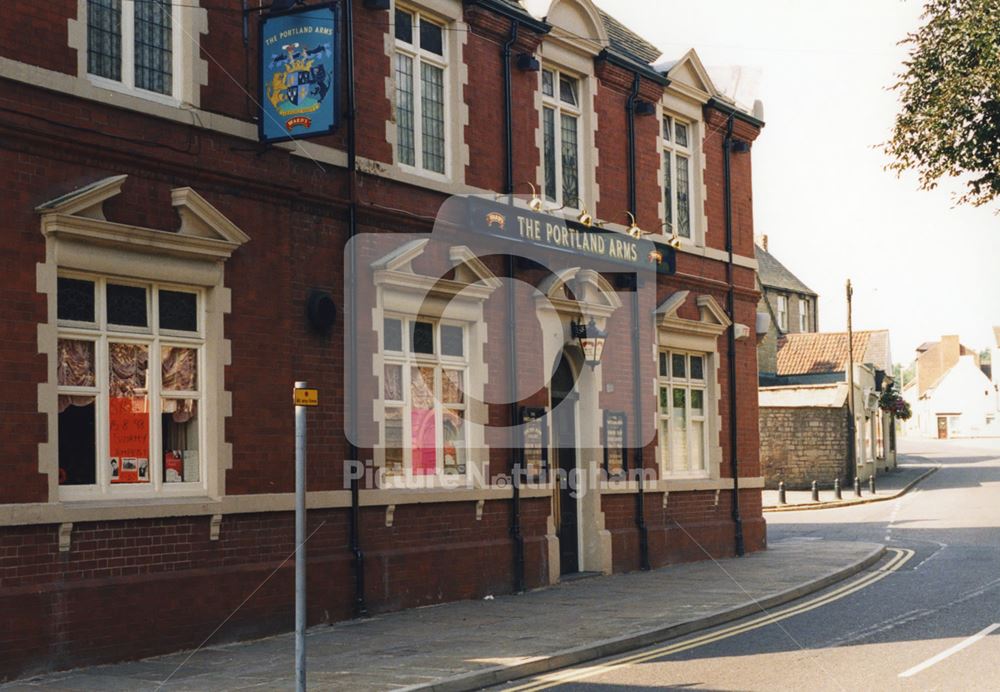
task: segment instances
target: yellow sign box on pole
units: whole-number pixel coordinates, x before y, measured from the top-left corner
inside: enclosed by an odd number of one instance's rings
[[[294,404],[297,406],[318,406],[318,389],[310,388],[297,388],[293,390],[294,392]]]

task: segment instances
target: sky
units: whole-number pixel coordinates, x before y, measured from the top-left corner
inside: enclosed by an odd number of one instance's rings
[[[950,180],[931,192],[918,190],[916,175],[898,176],[883,169],[889,160],[877,147],[889,138],[898,103],[896,94],[888,90],[908,51],[897,43],[920,25],[922,3],[911,0],[696,0],[598,0],[598,5],[674,58],[693,47],[721,87],[739,74],[737,97],[746,104],[762,99],[766,126],[753,147],[754,233],[768,235],[769,251],[818,294],[821,331],[846,330],[845,281],[850,278],[854,288],[853,329],[889,329],[894,362],[909,363],[918,344],[956,333],[966,346],[979,350],[992,346],[992,324],[1000,325],[1000,202],[984,207],[955,206],[954,200],[963,185]]]

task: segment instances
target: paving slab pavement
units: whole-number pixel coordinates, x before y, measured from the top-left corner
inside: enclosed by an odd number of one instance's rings
[[[456,602],[310,628],[307,633],[309,688],[319,690],[473,689],[637,648],[753,614],[829,586],[877,562],[885,546],[869,543],[785,540],[744,558],[673,565],[652,571],[581,579],[519,595],[501,595],[493,599]],[[21,680],[0,687],[4,692],[34,690],[273,690],[294,689],[294,635],[284,634],[256,641],[216,646],[121,664],[97,666]]]
[[[917,457],[901,457],[897,468],[887,472],[879,472],[876,476],[876,493],[872,496],[867,483],[862,483],[862,493],[860,497],[855,496],[853,486],[842,488],[842,500],[837,500],[831,486],[819,488],[819,502],[812,501],[811,490],[786,490],[786,503],[783,505],[778,502],[779,495],[777,490],[767,488],[761,492],[764,512],[810,509],[822,509],[889,500],[903,494],[936,470],[938,466],[934,463]]]

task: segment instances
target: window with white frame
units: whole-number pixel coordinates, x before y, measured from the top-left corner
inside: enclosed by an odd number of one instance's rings
[[[708,403],[710,399],[706,376],[709,366],[709,354],[672,350],[659,351],[658,375],[658,391],[659,445],[663,474],[684,475],[702,475],[708,472]]]
[[[400,163],[431,172],[446,175],[447,72],[447,43],[444,37],[445,27],[417,11],[397,7],[395,11],[395,57],[397,150],[397,159]]]
[[[788,300],[786,296],[782,295],[778,295],[776,298],[776,316],[778,328],[782,331],[787,331],[788,325]]]
[[[383,429],[384,469],[387,476],[465,475],[467,470],[466,395],[468,372],[466,327],[459,324],[399,316],[386,316],[383,320],[382,343],[383,365]]]
[[[661,125],[661,137],[663,144],[662,160],[663,170],[664,231],[668,234],[674,234],[686,238],[692,238],[692,196],[693,146],[694,126],[664,114]]]
[[[198,289],[153,283],[141,283],[103,276],[63,274],[57,280],[58,351],[57,362],[59,484],[63,486],[90,486],[105,491],[127,487],[148,494],[170,488],[199,487],[203,480],[202,376],[205,345],[202,294]]]
[[[799,332],[808,332],[810,328],[809,312],[810,304],[807,298],[803,297],[799,297]]]
[[[580,80],[554,69],[541,69],[543,153],[543,189],[545,198],[568,208],[581,208],[580,195],[581,109]]]
[[[175,93],[175,23],[170,0],[87,0],[87,73],[95,77],[119,83],[123,86],[172,97]]]

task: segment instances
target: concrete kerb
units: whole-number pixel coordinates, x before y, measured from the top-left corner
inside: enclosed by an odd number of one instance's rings
[[[804,511],[808,510],[827,509],[848,506],[867,504],[892,500],[904,495],[917,484],[938,470],[941,466],[934,466],[913,480],[896,493],[889,495],[844,500],[813,503],[802,503],[783,506],[779,505],[767,506],[762,507],[762,511],[770,513],[775,512]]]
[[[878,562],[886,552],[885,545],[880,545],[863,558],[845,567],[833,571],[823,576],[762,599],[748,602],[736,607],[672,625],[644,630],[634,634],[590,643],[544,656],[536,657],[511,665],[494,667],[460,675],[430,683],[404,687],[403,691],[463,692],[505,683],[521,678],[545,673],[581,663],[627,652],[710,628],[749,616],[792,601],[846,579]]]

